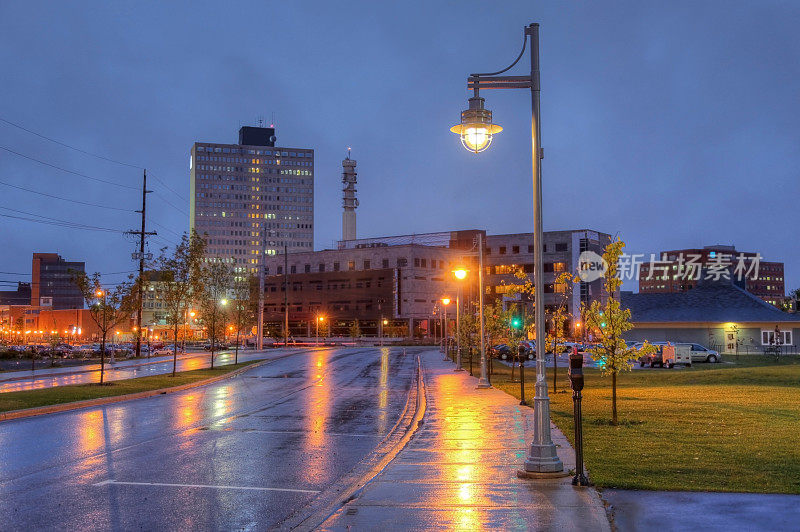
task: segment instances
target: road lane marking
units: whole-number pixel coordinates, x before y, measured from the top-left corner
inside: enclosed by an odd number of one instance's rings
[[[263,491],[275,491],[314,494],[320,494],[319,490],[294,489],[290,488],[279,488],[251,486],[216,485],[194,484],[163,483],[153,482],[142,482],[120,481],[109,479],[93,484],[95,486],[118,485],[149,486],[158,487],[174,487],[197,488],[225,489]]]
[[[316,431],[297,431],[287,430],[283,431],[277,430],[266,430],[242,428],[228,428],[216,429],[210,426],[207,430],[221,432],[239,432],[263,434],[303,435],[311,434],[311,433]],[[380,433],[342,433],[319,431],[326,435],[333,436],[366,437],[381,437],[384,435]]]

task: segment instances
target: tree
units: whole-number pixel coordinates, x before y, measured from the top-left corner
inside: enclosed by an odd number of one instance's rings
[[[553,326],[546,336],[546,349],[552,349],[554,366],[553,373],[553,390],[556,391],[557,387],[557,377],[558,345],[565,340],[564,328],[568,321],[567,304],[572,293],[572,285],[580,280],[568,272],[562,272],[557,277],[555,281],[556,292],[562,294],[554,310],[547,312]]]
[[[104,371],[106,344],[108,332],[126,319],[130,319],[131,314],[135,309],[138,296],[134,282],[124,282],[113,288],[103,288],[100,273],[95,273],[90,276],[82,272],[73,272],[74,282],[81,292],[90,312],[91,317],[101,332],[101,358],[100,385],[104,383]]]
[[[800,301],[800,288],[797,288],[788,293],[788,297],[781,301],[780,308],[785,312],[792,312],[797,310],[798,304]]]
[[[226,327],[226,319],[229,293],[232,285],[232,273],[230,265],[222,259],[216,258],[207,263],[201,270],[202,291],[198,292],[200,319],[206,330],[210,342],[211,360],[210,368],[214,368],[215,351],[219,340],[224,339]]]
[[[353,339],[361,337],[362,333],[360,327],[359,320],[355,319],[352,323],[349,330],[349,334]]]
[[[161,291],[165,308],[165,317],[167,324],[173,329],[173,366],[172,377],[176,375],[178,334],[181,326],[187,320],[189,307],[193,294],[201,292],[201,269],[203,256],[206,246],[205,242],[194,230],[190,236],[184,235],[171,253],[167,253],[167,248],[163,248],[159,257],[156,262],[157,271],[157,279],[152,280],[161,283]]]
[[[503,309],[502,300],[496,299],[492,304],[484,307],[484,332],[487,338],[487,345],[491,346],[495,344],[497,340],[507,335],[508,331],[508,312]]]
[[[612,425],[618,425],[617,406],[617,377],[620,372],[631,370],[630,359],[655,352],[655,347],[646,342],[639,350],[627,346],[621,335],[633,327],[630,322],[631,310],[622,308],[617,297],[622,281],[618,275],[618,262],[625,244],[619,238],[606,246],[603,258],[607,266],[604,275],[604,291],[607,297],[605,303],[595,300],[590,306],[582,308],[586,327],[594,333],[600,343],[588,350],[592,358],[600,367],[602,376],[612,375]]]
[[[235,364],[238,364],[238,353],[240,342],[240,335],[242,330],[246,330],[251,328],[256,324],[258,299],[257,294],[253,294],[254,284],[257,292],[258,283],[251,278],[246,278],[234,283],[234,297],[231,307],[231,317],[235,331]],[[255,300],[255,307],[253,303]]]

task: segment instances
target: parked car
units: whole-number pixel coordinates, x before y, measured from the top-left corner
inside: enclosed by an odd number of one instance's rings
[[[498,344],[491,347],[490,350],[491,357],[495,358],[499,358],[504,360],[508,358],[510,354],[510,347],[506,344]]]
[[[162,356],[173,355],[173,346],[163,346],[157,349],[154,349],[152,355],[157,356]],[[177,348],[177,354],[181,354],[184,352],[179,345]]]
[[[675,345],[685,345],[690,346],[690,354],[693,362],[697,361],[702,362],[716,363],[721,361],[721,356],[717,351],[709,349],[699,344],[691,343],[679,343]]]

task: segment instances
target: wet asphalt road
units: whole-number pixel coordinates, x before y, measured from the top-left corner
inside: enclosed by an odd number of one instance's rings
[[[266,529],[312,501],[318,492],[328,487],[366,456],[399,419],[414,375],[415,356],[397,348],[324,348],[274,356],[279,358],[231,379],[179,393],[97,407],[0,423],[0,530],[59,529],[144,530],[167,529]]]

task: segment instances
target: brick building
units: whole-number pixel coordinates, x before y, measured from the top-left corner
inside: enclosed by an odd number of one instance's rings
[[[293,335],[302,336],[313,333],[315,320],[319,315],[325,316],[334,334],[346,335],[348,327],[356,318],[364,335],[379,335],[381,321],[387,319],[392,328],[403,328],[417,335],[435,334],[443,313],[441,298],[447,295],[452,301],[447,310],[449,317],[455,317],[455,303],[459,285],[451,271],[460,266],[471,272],[461,285],[462,310],[466,311],[478,300],[477,252],[476,245],[478,232],[484,235],[484,288],[487,304],[499,297],[507,299],[505,283],[514,282],[513,271],[518,268],[533,276],[533,234],[529,233],[486,236],[483,230],[458,231],[340,241],[336,249],[313,252],[290,253],[285,261],[282,255],[267,258],[265,269],[265,325],[267,332],[279,330],[284,319],[284,285],[288,286],[289,325]],[[544,236],[544,272],[545,307],[551,308],[559,303],[568,288],[568,312],[579,317],[581,303],[601,297],[602,280],[570,287],[556,286],[554,280],[561,271],[576,272],[580,253],[589,249],[601,254],[611,235],[588,230],[546,232]]]
[[[681,292],[693,289],[697,286],[702,271],[704,275],[715,268],[721,271],[738,286],[772,305],[779,306],[785,298],[784,266],[782,262],[763,261],[756,252],[738,252],[734,246],[716,245],[689,249],[662,251],[658,259],[641,264],[639,275],[639,293],[664,293]],[[741,277],[737,274],[737,266],[743,269]]]

